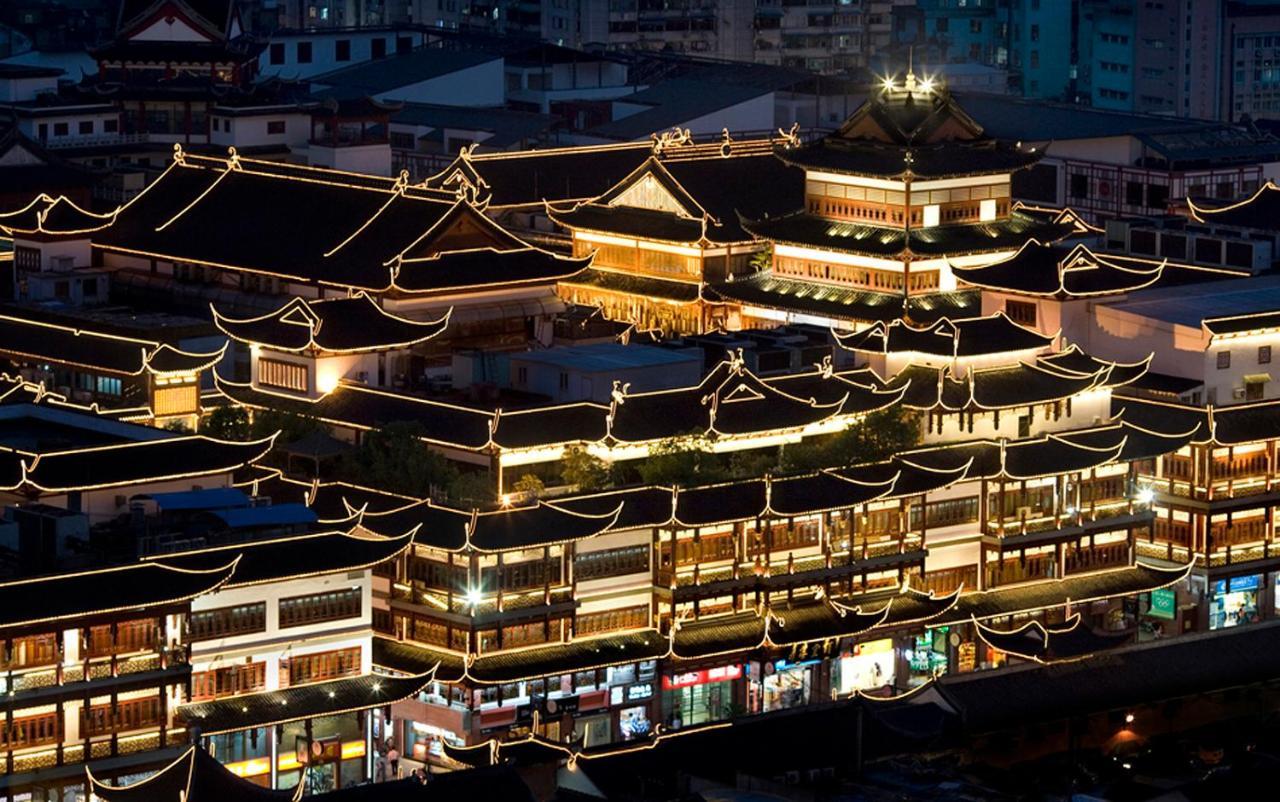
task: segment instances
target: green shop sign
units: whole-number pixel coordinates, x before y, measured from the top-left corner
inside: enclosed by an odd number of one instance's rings
[[[1176,591],[1167,588],[1154,590],[1150,594],[1148,616],[1172,620],[1176,617]]]

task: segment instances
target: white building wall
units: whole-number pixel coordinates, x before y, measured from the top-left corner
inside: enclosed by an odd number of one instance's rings
[[[305,147],[311,135],[311,120],[310,115],[278,112],[251,116],[224,116],[212,115],[212,131],[210,137],[211,144],[221,147],[234,146],[241,149],[264,146]],[[270,133],[271,123],[284,123],[283,133]]]
[[[200,672],[237,663],[266,662],[266,686],[269,691],[279,689],[280,663],[290,657],[357,647],[361,648],[361,674],[372,672],[372,573],[366,569],[354,572],[334,574],[222,590],[195,598],[192,607],[193,612],[261,602],[265,603],[266,625],[264,632],[193,642],[191,653],[193,671]],[[337,591],[358,588],[362,593],[361,615],[353,618],[285,628],[279,626],[279,604],[281,599]]]
[[[289,34],[274,34],[258,59],[259,74],[265,76],[278,76],[288,78],[307,78],[373,59],[373,39],[384,39],[387,56],[397,53],[397,40],[407,37],[414,48],[424,45],[428,38],[425,32],[406,30],[385,30],[362,31],[346,29],[341,31],[313,31]],[[311,59],[308,64],[298,61],[298,42],[311,42]],[[337,60],[337,43],[340,39],[350,42],[350,58],[341,62]],[[283,64],[271,64],[271,43],[283,44]]]

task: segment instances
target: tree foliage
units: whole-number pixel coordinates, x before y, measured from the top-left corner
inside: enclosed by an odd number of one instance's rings
[[[224,440],[245,441],[250,439],[250,422],[248,413],[242,406],[227,405],[215,408],[201,424],[201,432],[208,436]]]
[[[710,441],[701,432],[695,431],[688,434],[662,440],[652,448],[649,456],[638,464],[636,468],[643,482],[649,484],[690,486],[715,482],[727,477],[727,471],[723,462],[712,450]]]
[[[541,496],[545,491],[545,483],[536,475],[531,473],[527,473],[520,476],[512,486],[512,491],[525,499],[535,499]]]
[[[920,414],[897,405],[867,415],[861,422],[833,435],[790,446],[785,449],[783,457],[784,467],[790,471],[812,470],[829,467],[839,467],[883,460],[919,444],[921,437]]]
[[[463,506],[486,507],[494,503],[496,499],[495,483],[490,475],[483,471],[461,473],[450,485],[448,494],[452,502]]]
[[[280,444],[292,443],[319,432],[327,432],[326,426],[313,417],[285,411],[269,410],[261,410],[254,413],[250,426],[247,439],[258,439],[267,437],[279,431],[276,442]]]
[[[589,453],[586,449],[579,447],[572,447],[562,456],[560,475],[565,484],[576,486],[579,490],[595,490],[607,488],[612,482],[611,470],[605,461]]]
[[[351,482],[409,495],[424,497],[449,486],[458,479],[458,471],[446,458],[429,448],[421,438],[425,433],[419,423],[396,422],[366,433],[356,451],[344,458],[340,474]]]

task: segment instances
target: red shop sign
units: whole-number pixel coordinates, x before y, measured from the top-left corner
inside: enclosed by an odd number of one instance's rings
[[[711,683],[739,679],[743,674],[742,666],[737,664],[708,669],[663,676],[662,681],[663,690],[671,690]]]

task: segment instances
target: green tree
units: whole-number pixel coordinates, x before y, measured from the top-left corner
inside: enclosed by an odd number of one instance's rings
[[[250,422],[248,413],[243,407],[232,405],[215,408],[202,423],[201,428],[202,433],[215,438],[226,440],[244,441],[250,439]]]
[[[789,471],[813,470],[830,467],[840,467],[883,460],[918,445],[922,435],[919,413],[899,406],[894,406],[868,414],[863,420],[838,433],[786,447],[783,454],[783,467]]]
[[[367,432],[355,452],[344,459],[340,474],[349,481],[404,494],[422,497],[449,486],[457,479],[458,471],[446,458],[429,448],[421,438],[425,433],[420,424],[408,422],[395,422],[378,429]]]
[[[642,481],[648,484],[671,485],[694,485],[711,483],[723,479],[727,474],[723,462],[711,449],[711,442],[700,432],[695,431],[682,436],[676,436],[661,441],[652,448],[649,456],[637,465],[637,470]]]
[[[758,272],[768,269],[772,266],[773,258],[773,252],[772,245],[757,252],[751,256],[749,263],[753,270]]]
[[[269,436],[278,431],[277,443],[283,444],[295,442],[318,432],[327,432],[327,428],[317,419],[292,412],[273,410],[263,410],[254,413],[247,439],[258,439]]]
[[[191,433],[191,428],[187,421],[182,418],[175,418],[166,422],[163,426],[164,430],[176,433]]]
[[[493,504],[496,500],[496,492],[494,480],[485,471],[475,471],[460,474],[449,486],[448,495],[453,502],[466,506],[484,507]]]
[[[779,461],[776,449],[758,449],[732,453],[729,457],[728,464],[728,474],[734,478],[758,478],[777,470]]]
[[[545,491],[545,486],[543,482],[537,475],[530,473],[526,473],[520,477],[512,486],[512,491],[527,499],[535,499],[541,496]]]
[[[605,488],[611,484],[611,472],[607,462],[589,453],[586,449],[579,447],[572,447],[562,456],[560,475],[565,484],[572,485],[582,490],[596,490]]]

